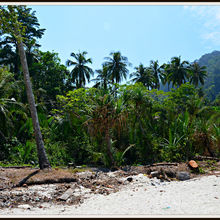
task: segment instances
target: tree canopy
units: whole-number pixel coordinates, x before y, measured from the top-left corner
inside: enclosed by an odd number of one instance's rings
[[[120,51],[111,52],[98,69],[92,70],[92,58],[88,58],[88,52],[72,52],[66,63],[62,64],[58,53],[49,51],[42,51],[38,41],[43,35],[46,30],[41,28],[34,11],[26,6],[0,6],[0,132],[0,164],[32,164],[41,168],[50,168],[50,164],[54,166],[68,166],[68,164],[113,167],[128,165],[137,165],[165,161],[169,162],[189,160],[196,155],[220,156],[220,98],[218,86],[220,69],[219,64],[219,52],[208,54],[196,61],[190,62],[178,56],[173,57],[165,63],[160,64],[158,60],[147,61],[135,66],[130,73],[131,64],[126,56],[122,55]],[[89,84],[94,81],[94,85]]]

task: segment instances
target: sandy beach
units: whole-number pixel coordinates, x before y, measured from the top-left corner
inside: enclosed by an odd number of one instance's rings
[[[183,181],[162,182],[157,178],[150,179],[142,174],[133,176],[133,181],[122,187],[120,191],[108,195],[90,194],[81,205],[55,205],[48,203],[41,204],[41,207],[32,207],[28,205],[22,205],[17,208],[0,209],[0,215],[6,217],[13,216],[18,217],[22,216],[26,217],[45,216],[73,216],[77,217],[82,216],[89,217],[98,216],[103,217],[107,216],[111,217],[118,216],[142,216],[140,217],[157,216],[161,217],[170,215],[181,216],[196,216],[200,215],[205,216],[216,216],[220,217],[220,176],[216,175],[205,176]]]

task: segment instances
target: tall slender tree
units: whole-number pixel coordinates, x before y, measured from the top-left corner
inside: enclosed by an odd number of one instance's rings
[[[130,74],[130,77],[135,77],[131,80],[136,83],[136,82],[140,82],[146,87],[149,89],[153,87],[153,76],[151,71],[150,68],[147,68],[142,65],[144,64],[140,64],[137,68],[136,66],[135,69],[136,71]]]
[[[155,89],[159,89],[160,87],[160,83],[159,79],[161,72],[161,65],[160,67],[158,61],[155,61],[151,60],[150,63],[150,69],[152,73],[154,79],[152,80],[154,81],[153,84],[154,84],[153,87]]]
[[[189,74],[189,79],[190,83],[191,83],[197,87],[199,84],[200,82],[203,86],[204,85],[204,81],[207,76],[206,66],[201,66],[196,62],[195,62],[190,65],[188,70]]]
[[[142,63],[137,67],[134,67],[134,68],[136,71],[130,74],[130,78],[132,78],[131,80],[133,82],[140,82],[144,85],[146,78],[145,80],[146,76],[146,69]],[[133,78],[131,77],[135,77]]]
[[[170,90],[170,86],[171,80],[169,76],[170,76],[170,64],[163,63],[165,64],[161,65],[161,69],[160,78],[162,84],[165,85],[167,84],[168,88],[168,92]]]
[[[2,6],[0,8],[0,25],[1,29],[4,33],[8,34],[16,39],[17,46],[19,51],[20,61],[22,65],[22,67],[28,100],[29,105],[33,124],[35,137],[36,140],[38,156],[40,169],[50,168],[51,167],[49,162],[45,151],[44,144],[42,136],[40,129],[34,96],[33,94],[32,87],[30,79],[28,66],[23,42],[26,30],[24,24],[18,21],[18,11],[22,8],[27,6],[12,6],[10,5],[6,7]],[[28,18],[30,15],[28,12],[24,12],[23,15],[24,16]]]
[[[127,66],[131,66],[131,63],[128,62],[128,58],[124,56],[123,57],[119,51],[117,52],[111,52],[110,55],[112,57],[105,57],[106,61],[105,63],[104,61],[104,66],[107,66],[108,70],[108,74],[110,79],[112,82],[113,83],[120,83],[122,80],[127,78],[127,75],[129,71],[127,68]]]
[[[86,58],[87,52],[85,51],[77,53],[71,53],[71,55],[69,55],[75,59],[75,61],[70,60],[68,59],[66,63],[66,64],[68,67],[73,66],[75,66],[74,67],[71,72],[71,74],[72,82],[76,84],[76,88],[80,88],[85,86],[86,82],[86,81],[90,82],[90,76],[93,76],[94,74],[93,70],[88,65],[88,64],[92,64],[92,59],[90,58],[88,59]]]
[[[17,12],[17,21],[25,25],[25,30],[23,38],[23,42],[25,46],[26,55],[28,64],[29,66],[35,61],[35,49],[38,49],[40,46],[37,41],[37,39],[42,38],[42,37],[44,33],[45,29],[40,28],[40,25],[36,16],[35,15],[35,11],[32,11],[32,9],[27,7],[19,7],[16,12]],[[15,78],[18,79],[22,78],[21,66],[16,38],[12,35],[7,35],[2,32],[0,32],[0,36],[1,40],[0,45],[0,64],[7,65],[10,67],[10,71],[14,73],[15,74]]]
[[[189,62],[185,61],[182,61],[181,63],[181,57],[179,56],[180,57],[175,57],[171,58],[171,62],[168,64],[167,69],[168,73],[168,77],[172,83],[173,86],[179,86],[184,83],[186,82],[188,75],[187,77],[188,71],[187,73],[188,67]]]

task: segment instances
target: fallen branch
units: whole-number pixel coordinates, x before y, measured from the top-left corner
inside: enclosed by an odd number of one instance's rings
[[[146,165],[146,167],[159,166],[178,166],[179,163],[153,163],[155,164]]]
[[[197,155],[199,156],[195,156],[194,159],[201,160],[213,160],[220,161],[220,158],[207,156],[203,156]]]
[[[26,183],[28,179],[36,174],[41,170],[39,169],[30,174],[19,182],[15,187],[19,187]]]
[[[43,180],[33,181],[28,182],[28,185],[36,185],[47,184],[62,183],[66,183],[77,182],[77,179],[75,178],[60,178],[58,179],[47,179]]]
[[[7,169],[13,168],[17,169],[28,168],[32,168],[32,166],[13,166],[3,167],[1,166],[0,168]],[[34,169],[35,169],[35,168],[34,167]]]

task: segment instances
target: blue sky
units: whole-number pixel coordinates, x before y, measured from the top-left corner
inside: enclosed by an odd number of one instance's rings
[[[203,54],[212,52],[214,50],[220,50],[220,6],[201,6],[167,5],[133,5],[128,6],[122,5],[115,6],[109,5],[96,5],[84,6],[70,5],[66,6],[62,5],[30,5],[36,12],[41,28],[47,28],[43,37],[39,42],[42,46],[40,50],[57,52],[63,64],[69,59],[71,52],[86,51],[88,52],[87,58],[92,58],[93,62],[91,66],[94,69],[99,69],[104,61],[104,57],[108,56],[111,51],[120,51],[132,64],[131,73],[134,67],[142,63],[148,67],[150,60],[158,60],[160,64],[167,62],[174,56],[181,56],[183,60],[193,61],[201,57]]]

